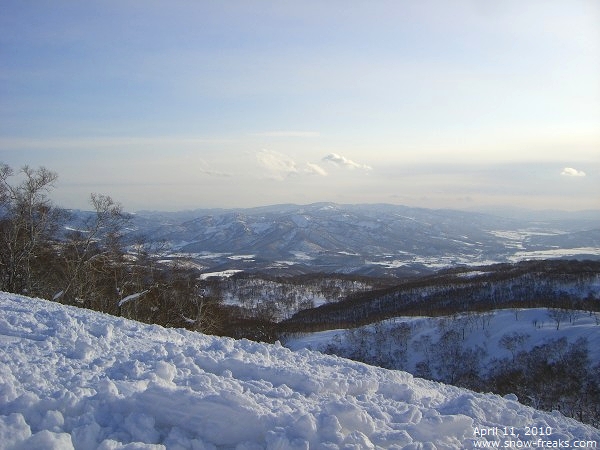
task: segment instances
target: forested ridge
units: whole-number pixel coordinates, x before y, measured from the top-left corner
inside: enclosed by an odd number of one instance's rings
[[[396,286],[354,294],[340,302],[324,304],[316,308],[301,311],[281,324],[282,328],[289,330],[320,330],[344,327],[354,327],[401,315],[438,316],[467,311],[482,311],[513,307],[529,308],[544,307],[563,309],[577,309],[597,311],[599,307],[600,287],[600,261],[554,260],[537,261],[528,261],[512,264],[500,264],[478,268],[446,270],[434,275],[406,281]]]

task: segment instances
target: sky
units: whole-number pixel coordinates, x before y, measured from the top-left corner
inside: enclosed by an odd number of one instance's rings
[[[146,1],[56,1],[3,0],[0,6],[0,161],[14,168],[44,166],[60,176],[51,197],[60,207],[87,208],[91,192],[109,195],[128,211],[245,207],[284,203],[389,203],[431,208],[471,209],[494,206],[571,210],[600,209],[600,3],[596,0],[424,0],[414,1],[316,0]]]

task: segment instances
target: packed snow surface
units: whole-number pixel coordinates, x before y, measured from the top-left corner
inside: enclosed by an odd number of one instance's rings
[[[366,449],[446,449],[473,448],[494,442],[504,445],[511,441],[527,444],[542,441],[566,444],[595,445],[600,441],[600,431],[554,413],[545,413],[523,406],[513,399],[483,394],[418,379],[404,372],[386,370],[306,350],[294,352],[281,346],[207,336],[179,329],[167,329],[41,300],[0,293],[0,449],[231,449],[235,450]]]

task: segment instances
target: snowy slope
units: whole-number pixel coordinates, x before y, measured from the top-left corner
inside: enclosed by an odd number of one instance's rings
[[[485,395],[414,378],[406,373],[381,369],[305,350],[294,352],[280,346],[206,336],[177,329],[165,329],[35,299],[0,293],[0,449],[223,449],[248,450],[269,449],[445,449],[472,448],[486,439],[504,445],[508,439],[531,442],[540,440],[539,429],[548,434],[543,441],[574,445],[576,441],[600,442],[600,431],[555,414],[542,413],[509,399]],[[527,427],[534,427],[538,436],[526,436]],[[503,434],[512,430],[515,435],[511,438]]]
[[[571,321],[566,317],[560,322],[558,331],[556,322],[547,308],[532,308],[530,309],[506,309],[491,311],[484,314],[469,313],[438,317],[398,317],[357,328],[350,332],[345,329],[339,329],[303,334],[285,341],[285,345],[293,350],[310,349],[322,351],[336,343],[341,351],[335,354],[351,354],[359,344],[366,349],[367,356],[375,357],[384,355],[390,362],[392,367],[400,367],[414,373],[418,362],[425,358],[424,349],[418,345],[426,336],[433,346],[447,330],[454,330],[462,336],[461,345],[463,349],[482,349],[480,362],[482,369],[494,364],[494,360],[511,357],[511,352],[499,344],[503,336],[516,334],[524,336],[524,340],[517,350],[527,351],[553,340],[564,338],[570,343],[574,343],[579,339],[584,339],[588,342],[589,357],[593,365],[600,363],[600,315],[582,311],[571,311]],[[400,324],[408,324],[410,331],[406,338],[407,356],[406,361],[394,361],[393,349],[398,345],[394,340],[392,330]],[[357,342],[357,336],[361,338],[361,343]]]

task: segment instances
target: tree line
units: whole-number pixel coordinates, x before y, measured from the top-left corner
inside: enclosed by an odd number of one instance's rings
[[[596,311],[600,310],[597,290],[595,286],[600,275],[600,261],[554,260],[525,261],[514,264],[500,264],[487,267],[484,274],[472,277],[461,276],[454,270],[403,282],[395,286],[354,294],[339,302],[325,304],[316,308],[300,311],[280,324],[281,331],[320,331],[330,329],[355,327],[399,316],[445,316],[467,311],[489,311],[502,308],[524,308],[547,307],[559,310],[581,310]]]

